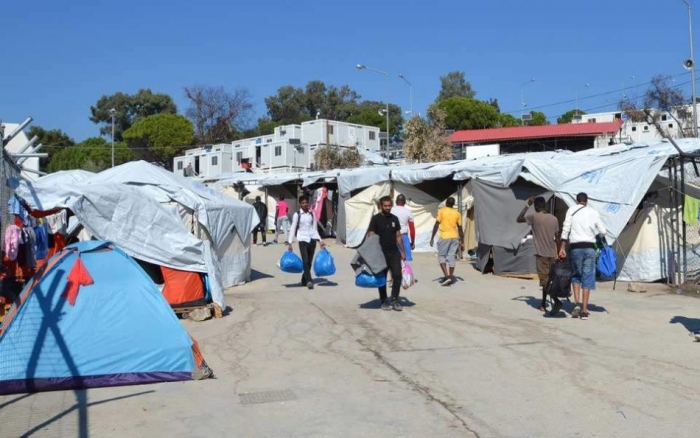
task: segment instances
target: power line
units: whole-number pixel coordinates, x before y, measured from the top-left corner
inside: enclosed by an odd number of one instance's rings
[[[614,90],[581,97],[578,98],[579,101],[612,95],[629,90],[650,85],[653,81],[649,81],[644,83],[638,84],[632,86]],[[552,103],[537,106],[528,108],[530,110],[535,110],[568,104],[575,103],[577,99],[568,99],[568,100]],[[690,72],[684,72],[670,77],[673,79],[690,74]],[[508,111],[504,113],[511,114],[520,113],[520,109],[516,110]],[[690,83],[690,81],[680,84],[682,85]]]

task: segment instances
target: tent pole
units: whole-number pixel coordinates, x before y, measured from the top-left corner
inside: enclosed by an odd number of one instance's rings
[[[462,197],[463,184],[458,183],[457,188],[457,200],[459,212],[462,219],[462,228],[464,233],[464,226],[466,222],[464,219],[463,204],[463,195]],[[458,248],[458,256],[459,260],[463,260],[463,253],[461,245]],[[466,235],[465,238],[466,241]]]
[[[615,243],[620,252],[623,256],[623,264],[624,266],[624,262],[627,260],[627,256],[619,243],[619,237],[618,235],[618,239],[615,240]],[[619,275],[619,271],[615,276],[613,286],[613,290],[615,290],[616,286],[617,276]],[[616,268],[617,270],[617,265]]]
[[[264,186],[264,190],[265,204],[266,208],[267,208],[269,200],[268,186]],[[267,224],[268,218],[265,218],[264,231],[266,234],[267,230]],[[276,223],[275,226],[276,228]]]
[[[682,271],[679,280],[682,285],[685,281],[687,270],[687,257],[686,232],[687,228],[684,220],[678,224],[682,227]],[[681,191],[680,196],[683,207],[684,217],[685,215],[685,170],[685,159],[682,155],[680,158],[681,166],[680,165],[681,178]]]

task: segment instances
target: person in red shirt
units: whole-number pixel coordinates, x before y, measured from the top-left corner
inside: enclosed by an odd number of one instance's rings
[[[275,236],[273,242],[278,244],[278,238],[279,234],[283,231],[285,240],[284,241],[287,245],[289,242],[289,238],[288,234],[290,225],[288,214],[289,208],[284,196],[280,196],[277,204],[275,216],[275,223],[276,227]]]

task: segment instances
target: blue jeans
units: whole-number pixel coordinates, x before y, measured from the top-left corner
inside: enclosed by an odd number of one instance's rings
[[[580,284],[582,289],[595,290],[596,270],[596,251],[592,248],[577,248],[570,250],[571,265],[573,273],[572,280],[572,284]]]
[[[405,261],[412,261],[412,254],[410,238],[409,238],[408,234],[402,234],[402,238],[405,254]]]

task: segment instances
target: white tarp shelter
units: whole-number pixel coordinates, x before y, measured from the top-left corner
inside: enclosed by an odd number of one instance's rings
[[[207,273],[211,277],[212,298],[224,309],[223,288],[246,282],[250,275],[250,232],[258,222],[253,207],[145,162],[131,162],[94,175],[68,174],[44,177],[33,183],[21,182],[16,192],[34,208],[45,211],[60,208],[69,208],[90,233],[101,239],[114,242],[132,256],[148,262],[173,268]]]

